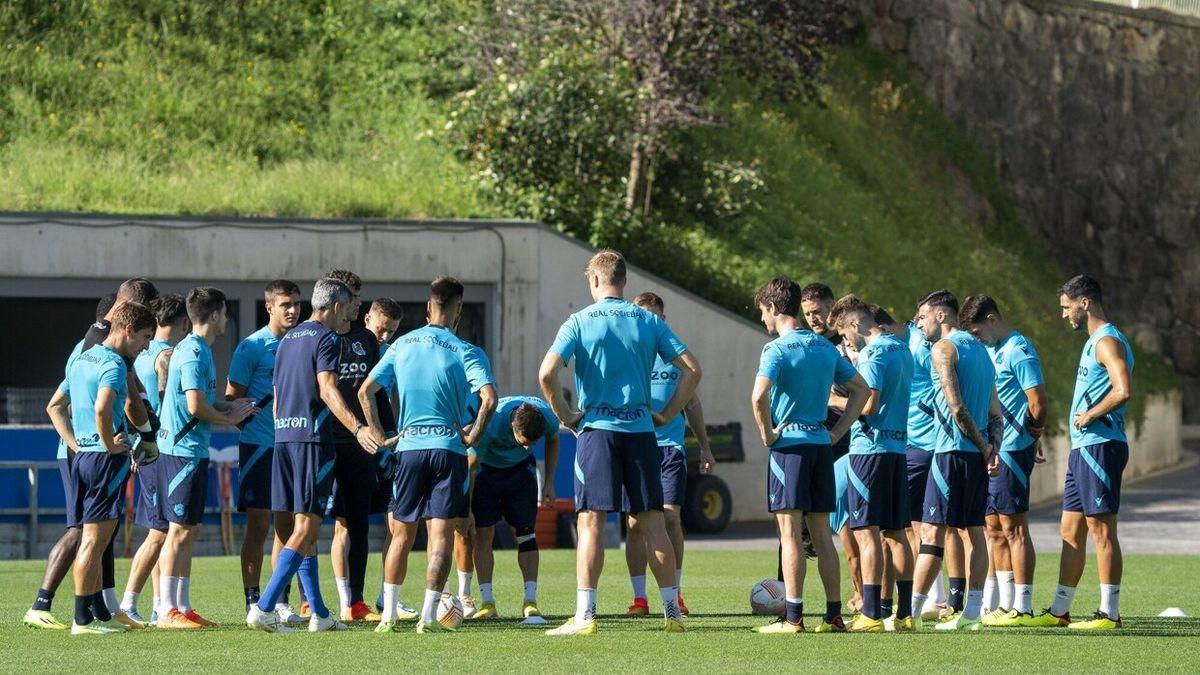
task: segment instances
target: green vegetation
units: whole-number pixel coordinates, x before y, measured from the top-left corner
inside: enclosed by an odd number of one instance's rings
[[[410,2],[280,3],[257,1],[222,3],[157,0],[139,3],[58,1],[0,4],[0,209],[194,214],[475,216],[499,214],[485,204],[450,150],[428,135],[442,120],[426,91],[442,86],[425,67],[441,38],[426,26],[439,23],[440,3]]]
[[[461,50],[473,48],[457,26],[476,17],[476,3],[381,0],[281,5],[260,0],[220,3],[155,0],[137,3],[57,1],[0,6],[0,209],[159,213],[324,216],[535,217],[594,244],[621,247],[636,263],[751,319],[753,289],[780,271],[805,282],[819,280],[888,307],[899,320],[911,316],[915,299],[935,288],[994,294],[1008,317],[1036,343],[1048,372],[1053,425],[1064,422],[1081,340],[1060,321],[1054,289],[1069,275],[1027,234],[988,160],[941,118],[897,65],[859,41],[833,51],[818,102],[786,102],[735,79],[712,91],[706,112],[722,124],[671,131],[669,152],[648,169],[649,209],[632,217],[620,207],[629,149],[617,140],[630,133],[628,92],[617,70],[592,78],[587,55],[547,61],[524,79],[477,88]],[[1163,360],[1139,352],[1134,414],[1147,393],[1175,384]],[[552,163],[527,160],[546,145],[582,148],[579,158],[563,153]]]
[[[631,619],[615,618],[629,602],[622,557],[611,550],[600,596],[601,633],[594,637],[563,639],[548,637],[511,619],[485,625],[468,623],[459,635],[422,636],[409,632],[380,636],[363,625],[341,634],[264,635],[245,628],[237,558],[200,558],[195,563],[192,596],[199,610],[222,625],[218,629],[189,634],[149,630],[132,634],[87,638],[23,629],[18,620],[32,597],[44,565],[40,561],[0,562],[0,635],[6,667],[15,672],[67,672],[81,669],[161,672],[165,666],[196,672],[243,671],[267,668],[273,672],[301,672],[339,667],[370,670],[474,671],[609,672],[651,668],[659,672],[770,672],[789,662],[818,673],[859,669],[865,658],[885,669],[972,672],[994,671],[997,667],[1016,672],[1103,670],[1114,672],[1192,672],[1200,655],[1200,619],[1154,619],[1166,607],[1177,606],[1194,615],[1200,606],[1200,593],[1194,584],[1163,581],[1193,579],[1200,571],[1195,557],[1127,555],[1122,604],[1125,627],[1120,634],[1068,634],[1062,630],[988,630],[974,634],[760,636],[749,629],[766,621],[747,614],[750,585],[775,571],[775,551],[698,551],[689,553],[684,585],[685,597],[693,612],[686,635],[664,635],[659,618]],[[555,625],[574,610],[574,560],[572,550],[543,551],[540,591],[541,606]],[[519,610],[521,587],[514,551],[497,552],[495,591],[500,609],[507,617]],[[1056,555],[1041,555],[1036,601],[1047,605],[1052,596]],[[1075,602],[1077,612],[1087,613],[1098,597],[1093,560],[1085,574]],[[425,556],[414,554],[403,596],[411,604],[417,601]],[[825,601],[811,563],[805,603],[816,622]],[[55,600],[55,615],[67,619],[72,606],[68,583]],[[326,557],[322,559],[324,597],[336,599]],[[367,594],[377,592],[378,556],[372,556]],[[118,579],[124,581],[128,561],[119,560]]]

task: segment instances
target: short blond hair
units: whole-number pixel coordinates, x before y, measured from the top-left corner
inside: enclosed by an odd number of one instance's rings
[[[626,265],[624,257],[620,252],[609,249],[603,249],[596,253],[589,261],[584,271],[586,276],[590,278],[593,275],[597,275],[602,283],[610,285],[621,286],[626,282]]]

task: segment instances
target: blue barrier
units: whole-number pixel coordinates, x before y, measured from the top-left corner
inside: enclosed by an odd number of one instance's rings
[[[52,427],[0,427],[0,458],[7,460],[52,461],[56,459],[58,436]],[[214,461],[210,476],[206,501],[207,521],[218,522],[217,512],[220,508],[220,485],[215,464],[218,458],[233,461],[232,482],[232,495],[237,495],[237,434],[230,432],[216,432],[212,434],[211,450]],[[0,510],[28,508],[29,480],[25,471],[0,471]],[[560,436],[560,455],[554,481],[556,492],[561,498],[573,496],[572,466],[575,454],[575,435],[564,431]],[[44,470],[39,474],[38,510],[61,514],[65,506],[65,496],[57,471]],[[28,522],[28,515],[2,515],[0,522],[19,523]],[[42,522],[53,523],[65,522],[60,514],[46,517]],[[544,443],[539,442],[534,451],[539,461],[544,459],[543,452]],[[235,522],[240,522],[242,515],[234,513]]]

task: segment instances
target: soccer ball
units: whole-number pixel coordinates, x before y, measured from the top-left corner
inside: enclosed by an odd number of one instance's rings
[[[443,626],[451,630],[455,630],[459,628],[463,622],[464,616],[464,610],[460,600],[455,595],[447,593],[443,593],[437,605],[436,614],[437,621]]]
[[[783,583],[775,579],[765,579],[755,584],[750,593],[751,610],[754,615],[771,616],[782,616],[785,610],[785,589]]]

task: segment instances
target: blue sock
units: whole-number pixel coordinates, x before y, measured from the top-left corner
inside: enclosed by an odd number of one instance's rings
[[[868,619],[879,619],[881,610],[881,585],[873,584],[864,584],[862,588],[862,597],[863,601],[862,612]]]
[[[799,624],[802,622],[803,614],[803,602],[789,602],[785,601],[785,607],[786,611],[785,615],[785,619],[792,624]]]
[[[958,577],[949,577],[948,586],[951,606],[955,612],[962,612],[964,605],[966,586],[966,578]]]
[[[827,601],[825,614],[823,618],[825,622],[832,622],[833,619],[841,615],[842,604],[840,600],[835,601]]]
[[[913,588],[913,580],[897,580],[897,598],[896,615],[898,619],[903,619],[911,616]]]
[[[280,552],[277,563],[271,577],[257,602],[257,607],[264,612],[272,612],[277,599],[290,583],[293,576],[295,576],[304,559],[296,549],[285,547]]]
[[[86,596],[75,595],[75,612],[74,619],[75,623],[81,626],[90,624],[95,619],[90,607],[91,596],[85,595]]]
[[[313,555],[303,559],[302,563],[299,567],[299,576],[301,585],[308,599],[313,614],[321,618],[329,617],[329,611],[323,601],[319,585],[319,568],[317,557]]]

